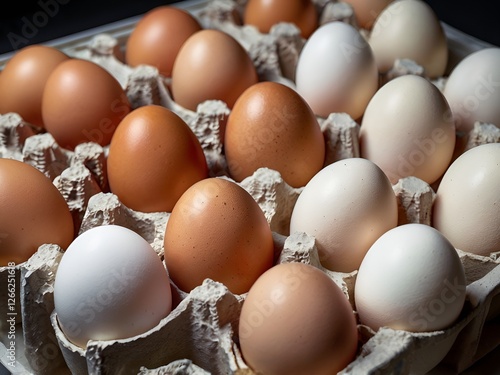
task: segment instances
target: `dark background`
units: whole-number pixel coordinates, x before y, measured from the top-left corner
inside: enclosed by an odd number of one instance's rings
[[[7,11],[5,2],[3,9],[0,13],[0,54],[16,50],[30,44],[43,42],[127,18],[141,15],[156,6],[175,3],[180,1],[154,0],[133,1],[127,0],[16,0],[7,5],[13,10]],[[436,12],[439,19],[468,34],[495,45],[500,46],[500,23],[498,19],[498,12],[493,9],[497,2],[489,0],[467,1],[425,0]],[[27,23],[35,20],[44,27],[28,28]]]

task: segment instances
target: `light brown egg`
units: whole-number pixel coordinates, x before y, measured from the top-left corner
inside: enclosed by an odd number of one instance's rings
[[[243,304],[239,322],[239,340],[243,356],[247,364],[258,374],[291,375],[313,374],[320,375],[336,374],[343,369],[355,358],[358,344],[358,336],[355,316],[348,300],[336,283],[321,270],[308,264],[295,262],[276,265],[263,274],[252,286]]]
[[[243,24],[256,26],[261,33],[268,33],[275,24],[283,22],[292,23],[296,25],[301,31],[303,37],[307,39],[318,26],[318,14],[313,1],[309,0],[249,0],[245,7]]]
[[[164,239],[165,259],[172,281],[182,290],[189,292],[208,278],[225,284],[231,292],[238,294],[246,293],[258,277],[272,266],[274,256],[272,232],[261,208],[249,193],[233,181],[216,177],[211,177],[194,184],[183,194],[175,206],[168,220]]]
[[[358,26],[364,29],[369,30],[372,28],[374,23],[378,16],[388,5],[395,0],[343,0],[344,2],[349,4],[352,6]]]
[[[56,244],[65,250],[74,238],[74,225],[71,213],[66,202],[61,194],[48,177],[31,165],[12,159],[0,158],[0,266],[4,266],[11,262],[18,264],[27,260],[37,251],[38,247],[45,243]]]
[[[70,58],[67,55],[55,48],[41,45],[30,45],[16,52],[6,64],[0,76],[0,113],[4,114],[11,112],[17,113],[27,122],[39,127],[43,127],[43,123],[41,111],[43,91],[48,77],[53,70],[62,62]]]
[[[325,155],[325,145],[324,138],[317,120],[310,107],[300,95],[290,87],[274,82],[259,82],[246,90],[239,98],[235,104],[229,116],[226,127],[224,144],[226,157],[231,175],[235,180],[240,181],[251,175],[260,167],[265,167],[276,170],[281,173],[283,179],[293,187],[303,187],[323,167]]]
[[[147,105],[131,111],[119,125],[113,136],[110,144],[107,162],[108,177],[110,189],[127,207],[143,212],[170,212],[179,198],[191,185],[208,176],[208,169],[204,153],[198,139],[186,123],[176,114],[167,108],[157,105]]]
[[[46,130],[50,133],[61,147],[72,150],[79,144],[89,142],[94,142],[107,147],[118,124],[130,110],[130,104],[123,88],[114,76],[101,66],[94,62],[87,60],[73,58],[63,62],[56,67],[47,80],[43,94],[42,103],[42,115]]]
[[[196,32],[202,29],[201,25],[193,15],[185,10],[172,6],[159,6],[146,13],[137,23],[126,42],[125,57],[127,64],[134,67],[141,64],[145,64],[153,66],[157,68],[161,74],[167,77],[171,76],[174,61],[180,48],[187,38]]]
[[[238,97],[247,88],[258,81],[257,73],[252,61],[247,52],[239,42],[227,33],[218,30],[204,29],[193,34],[184,43],[178,53],[173,66],[171,87],[173,99],[182,106],[194,111],[201,102],[208,100],[220,100],[225,102],[230,109]]]

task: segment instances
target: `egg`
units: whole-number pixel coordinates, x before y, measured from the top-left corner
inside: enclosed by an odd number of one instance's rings
[[[359,135],[361,156],[374,162],[385,172],[393,184],[397,183],[399,179],[410,176],[419,178],[430,184],[438,180],[442,175],[452,160],[456,140],[455,127],[453,122],[449,105],[446,99],[436,86],[426,79],[415,75],[406,75],[393,79],[380,88],[369,102],[362,120]]]
[[[143,15],[134,27],[129,36],[126,42],[125,51],[125,60],[127,64],[133,67],[143,64],[154,66],[158,69],[159,73],[167,77],[171,76],[174,61],[180,48],[187,38],[196,32],[201,30],[202,27],[198,20],[189,12],[185,10],[174,6],[165,5],[154,8]]]
[[[74,225],[72,216],[68,206],[62,195],[47,176],[33,166],[14,159],[0,158],[0,210],[1,214],[0,219],[0,266],[6,266],[10,261],[17,264],[27,261],[38,249],[43,244],[56,244],[65,250],[74,238]]]
[[[258,82],[258,76],[254,65],[248,53],[235,38],[222,31],[214,29],[204,29],[191,35],[180,48],[173,65],[171,86],[172,96],[176,103],[188,109],[195,111],[198,105],[207,100],[222,100],[230,109],[243,91],[253,84]]]
[[[394,1],[386,7],[379,15],[374,24],[368,40],[373,52],[380,73],[385,73],[392,68],[396,59],[408,59],[412,60],[424,68],[425,73],[429,78],[434,79],[444,75],[448,60],[448,51],[447,38],[439,19],[429,4],[421,0],[404,0],[400,1]]]
[[[73,150],[77,145],[88,142],[94,142],[102,146],[107,146],[118,124],[131,109],[129,101],[124,90],[116,78],[108,71],[96,63],[88,60],[73,58],[60,63],[52,72],[48,78],[42,96],[42,116],[45,128],[62,148]]]
[[[224,143],[225,154],[231,177],[239,181],[253,174],[258,168],[265,167],[278,171],[286,182],[293,187],[302,187],[323,167],[325,156],[325,141],[320,127],[316,117],[309,106],[301,96],[293,89],[280,83],[268,81],[256,83],[243,92],[236,102],[227,120]]]
[[[357,24],[359,27],[367,30],[371,30],[375,21],[381,12],[390,4],[395,0],[344,0],[344,2],[352,6]]]
[[[373,53],[370,47],[359,31],[355,27],[340,21],[334,21],[322,25],[314,31],[301,50],[297,64],[295,81],[297,91],[306,101],[316,115],[326,118],[330,113],[346,113],[356,120],[361,117],[369,101],[378,88],[378,72]]]
[[[500,48],[496,47],[492,47],[479,50],[468,55],[455,66],[445,81],[443,92],[450,105],[457,130],[464,132],[468,132],[473,129],[475,121],[495,124],[498,128],[500,125],[500,72],[498,68],[500,64]]]
[[[173,282],[183,291],[188,292],[200,285],[207,278],[223,283],[234,294],[245,294],[258,277],[273,265],[274,255],[274,245],[271,229],[259,205],[247,191],[233,181],[217,177],[211,177],[193,184],[178,200],[168,220],[164,237],[164,246],[165,260]]]
[[[268,270],[254,283],[243,303],[239,321],[239,341],[242,354],[246,362],[256,373],[263,374],[287,375],[302,374],[335,374],[345,368],[354,358],[357,351],[358,337],[356,321],[350,304],[338,285],[322,271],[308,264],[295,262],[279,264]]]
[[[111,192],[117,196],[123,204],[134,210],[142,212],[170,212],[179,198],[191,185],[208,176],[208,168],[204,152],[198,139],[185,121],[174,112],[160,105],[146,105],[137,108],[130,112],[119,124],[111,140],[107,157],[108,180]]]
[[[500,143],[491,143],[474,147],[460,155],[450,166],[444,175],[437,189],[432,212],[432,225],[446,236],[455,247],[463,251],[485,256],[500,250],[500,157]]]
[[[69,58],[66,54],[53,47],[35,44],[23,48],[17,51],[7,62],[0,76],[0,113],[6,113],[13,112],[18,114],[27,122],[38,127],[43,127],[42,110],[42,99],[43,91],[49,75],[59,64]]]
[[[170,282],[167,271],[160,258],[148,242],[137,233],[125,227],[114,225],[105,225],[92,228],[79,235],[70,245],[62,257],[56,273],[54,285],[54,307],[60,327],[69,341],[78,346],[85,349],[89,340],[113,340],[129,338],[144,333],[155,326],[171,312],[172,298]]]
[[[456,321],[460,314],[464,305],[466,288],[465,272],[457,252],[453,246],[443,234],[434,228],[424,224],[411,223],[401,225],[386,232],[371,246],[362,262],[357,275],[354,289],[355,305],[361,323],[376,331],[381,327],[387,327],[414,332],[428,332],[446,329]]]
[[[341,272],[351,272],[358,269],[363,258],[371,245],[384,233],[397,225],[398,215],[397,199],[388,178],[378,166],[369,160],[361,158],[347,158],[333,163],[320,170],[308,183],[299,195],[292,212],[290,224],[290,233],[303,232],[314,237],[322,265],[329,270]]]
[[[318,26],[318,12],[313,1],[309,0],[250,0],[245,4],[243,22],[246,25],[250,25],[254,26],[262,33],[268,33],[275,24],[282,23],[292,23],[300,30],[302,37],[307,39]]]

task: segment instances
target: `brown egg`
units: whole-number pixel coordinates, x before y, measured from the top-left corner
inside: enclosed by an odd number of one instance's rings
[[[355,316],[348,300],[336,283],[324,272],[308,264],[294,262],[279,264],[268,270],[254,283],[243,304],[239,322],[239,340],[243,356],[247,364],[258,374],[291,375],[313,374],[318,375],[333,375],[345,368],[355,358],[358,344],[358,334]]]
[[[395,0],[342,0],[351,5],[353,9],[358,26],[364,29],[371,30],[375,21],[378,16],[388,5]]]
[[[70,58],[67,55],[55,48],[41,45],[31,45],[18,50],[6,64],[0,77],[0,113],[4,114],[11,112],[17,113],[27,122],[39,127],[43,127],[43,123],[41,111],[43,91],[48,77],[53,70],[62,62]]]
[[[46,130],[50,133],[61,147],[72,150],[79,144],[89,142],[94,142],[107,147],[118,124],[130,110],[130,104],[123,88],[114,76],[101,66],[91,61],[74,58],[63,62],[56,67],[48,79],[43,93],[42,104],[42,115]]]
[[[208,278],[225,284],[231,292],[238,294],[246,293],[258,277],[272,266],[274,254],[272,232],[263,212],[252,196],[235,182],[222,178],[212,177],[194,184],[183,194],[175,206],[168,220],[164,239],[166,264],[173,282],[182,290],[189,292]]]
[[[125,117],[116,130],[110,144],[107,162],[108,177],[110,189],[126,206],[134,210],[144,212],[170,212],[179,198],[191,185],[208,176],[208,169],[204,153],[198,139],[186,123],[176,114],[167,108],[157,105],[147,105],[137,108]]]
[[[53,183],[40,171],[31,165],[12,159],[0,158],[0,266],[4,266],[11,262],[18,264],[27,260],[36,252],[39,246],[48,243],[58,245],[65,250],[74,238],[74,226],[72,216],[65,200]]]
[[[126,42],[125,57],[127,64],[134,67],[141,64],[145,64],[153,66],[157,68],[161,74],[167,77],[171,76],[173,64],[176,56],[180,48],[187,38],[196,32],[202,29],[201,25],[193,15],[185,10],[172,6],[159,6],[146,13],[137,23]]]
[[[256,26],[261,33],[268,33],[275,24],[283,22],[292,23],[296,25],[301,31],[302,37],[308,38],[318,26],[318,14],[313,1],[309,0],[249,0],[245,7],[243,20],[244,24]]]
[[[181,48],[175,60],[172,72],[172,95],[174,100],[183,107],[194,111],[201,102],[208,100],[220,100],[225,102],[230,109],[238,97],[245,89],[258,81],[257,73],[252,61],[247,52],[239,42],[230,35],[218,30],[206,29],[195,33],[188,38]]]
[[[259,82],[246,90],[237,100],[228,118],[225,133],[224,147],[230,173],[235,180],[240,181],[254,173],[258,168],[266,167],[280,172],[284,180],[293,187],[303,187],[324,166],[325,146],[324,138],[317,120],[313,112],[301,96],[292,88],[276,82]]]

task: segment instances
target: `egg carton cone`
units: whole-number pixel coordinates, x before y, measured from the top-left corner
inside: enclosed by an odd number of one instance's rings
[[[173,284],[174,308],[157,326],[141,335],[121,340],[91,341],[85,351],[71,343],[59,327],[53,301],[53,284],[63,249],[46,243],[26,262],[10,267],[0,267],[0,301],[7,301],[8,282],[15,276],[15,367],[8,367],[11,324],[0,319],[0,362],[16,374],[254,374],[246,364],[238,346],[238,317],[246,295],[234,295],[222,284],[209,279],[189,293],[184,293]],[[433,369],[459,373],[489,353],[499,344],[497,322],[500,287],[499,253],[480,257],[457,249],[466,273],[466,302],[460,317],[453,326],[441,331],[418,333],[382,328],[376,332],[358,323],[359,351],[354,361],[343,370],[341,374],[425,374]],[[132,229],[147,240],[159,256],[163,259],[163,238],[169,212],[141,213],[126,207],[109,190],[105,173],[107,149],[89,141],[71,151],[60,148],[49,135],[25,122],[15,113],[0,115],[0,156],[18,159],[35,166],[49,177],[67,201],[75,220],[78,234],[97,226],[115,224]],[[114,35],[111,30],[65,49],[72,56],[91,60],[106,68],[120,82],[134,108],[156,103],[172,110],[184,119],[199,139],[206,156],[211,176],[230,179],[222,148],[225,123],[230,112],[224,102],[208,101],[199,105],[196,111],[187,110],[173,101],[168,90],[170,82],[151,66],[128,67],[123,61],[123,32]],[[289,186],[276,170],[261,168],[238,184],[250,193],[262,209],[272,229],[275,248],[275,263],[303,262],[321,269],[339,285],[355,311],[354,288],[357,272],[345,273],[329,271],[321,265],[314,238],[304,233],[289,233],[290,215],[302,189]],[[236,24],[246,1],[214,1],[200,1],[197,15],[205,27],[219,28],[234,36],[248,51],[261,79],[273,80],[292,86],[298,56],[305,42],[294,25],[278,24],[268,34],[261,34],[254,28]],[[345,113],[334,113],[325,118],[318,118],[327,146],[325,165],[350,157],[359,157],[359,125]],[[430,223],[435,188],[414,177],[407,177],[393,185],[399,208],[398,223]],[[499,130],[494,125],[477,123],[472,131],[461,138],[463,147],[458,152],[486,143],[499,142]],[[338,20],[354,24],[352,9],[344,3],[325,0],[314,0],[324,22]],[[446,28],[455,59],[479,47],[451,28]],[[406,74],[421,74],[419,67],[411,61],[397,61],[387,79]],[[11,305],[1,303],[0,312],[6,317]],[[434,82],[438,87],[444,83],[442,79]]]

